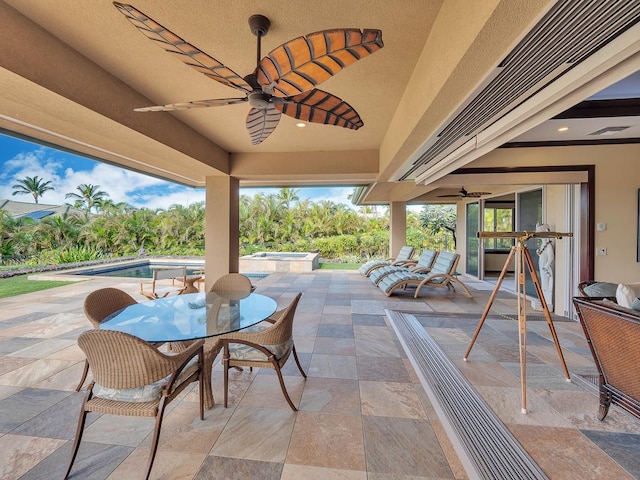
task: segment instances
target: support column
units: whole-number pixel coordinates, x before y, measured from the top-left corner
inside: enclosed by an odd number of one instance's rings
[[[205,253],[206,287],[207,291],[216,279],[225,274],[238,272],[239,260],[239,179],[232,177],[206,177],[206,194],[205,243]]]
[[[389,257],[395,257],[402,246],[406,245],[406,202],[391,202],[389,207],[390,209],[390,240]]]

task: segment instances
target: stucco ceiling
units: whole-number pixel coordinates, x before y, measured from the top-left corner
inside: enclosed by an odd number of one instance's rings
[[[193,186],[204,186],[206,177],[231,174],[246,185],[373,184],[371,201],[387,202],[395,197],[415,199],[426,193],[411,181],[399,186],[394,180],[470,96],[495,70],[508,53],[555,4],[555,0],[428,0],[309,1],[291,0],[265,1],[137,0],[131,4],[242,76],[252,72],[256,64],[256,37],[249,31],[248,18],[255,13],[269,17],[273,25],[262,43],[262,56],[286,41],[311,32],[335,28],[380,28],[385,48],[353,64],[319,86],[344,100],[357,110],[365,124],[357,131],[314,123],[298,129],[293,118],[283,116],[274,133],[260,145],[253,146],[244,126],[249,104],[171,112],[134,113],[133,108],[169,103],[238,96],[238,91],[218,83],[184,65],[138,32],[108,0],[4,0],[0,5],[3,28],[0,33],[0,129],[68,148],[96,158]]]
[[[401,9],[395,2],[343,1],[302,2],[298,0],[270,2],[250,0],[219,2],[188,0],[166,2],[136,0],[133,5],[164,26],[243,76],[252,72],[256,66],[256,37],[249,31],[248,18],[253,14],[266,15],[272,23],[269,33],[262,39],[262,56],[289,40],[316,31],[335,28],[372,28],[382,30],[385,48],[356,63],[323,83],[321,87],[348,102],[358,111],[365,124],[359,131],[313,124],[303,129],[295,127],[296,119],[283,116],[277,129],[263,145],[253,146],[245,129],[245,120],[250,107],[246,104],[169,113],[157,112],[135,114],[150,122],[152,116],[174,116],[229,152],[262,152],[378,149],[424,44],[438,9],[438,3],[419,0],[403,0]],[[147,98],[135,106],[139,107],[186,101],[240,96],[238,91],[211,80],[180,62],[138,32],[109,1],[41,0],[8,0],[7,3]]]

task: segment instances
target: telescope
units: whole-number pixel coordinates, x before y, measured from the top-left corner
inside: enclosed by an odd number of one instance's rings
[[[551,238],[560,239],[564,237],[572,237],[574,233],[569,233],[538,231],[524,231],[502,232],[492,232],[482,231],[477,233],[477,238],[515,238],[525,240],[532,238]]]

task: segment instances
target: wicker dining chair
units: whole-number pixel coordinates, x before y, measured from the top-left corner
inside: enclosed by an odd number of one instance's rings
[[[101,288],[88,294],[84,302],[84,313],[95,329],[98,329],[101,323],[110,315],[126,307],[137,303],[136,300],[125,292],[116,288]],[[86,379],[89,368],[89,363],[85,360],[83,372],[80,381],[75,390],[80,391]]]
[[[221,337],[223,353],[224,391],[224,406],[227,407],[228,401],[228,369],[236,367],[250,367],[271,368],[275,370],[284,396],[292,410],[297,411],[286,389],[281,371],[292,352],[298,368],[303,377],[306,378],[306,374],[302,368],[298,358],[293,339],[293,321],[297,305],[302,294],[298,293],[291,303],[284,309],[276,313],[265,321],[273,324],[258,330],[261,326],[254,327],[257,331],[247,332],[234,332]]]
[[[88,390],[81,409],[70,461],[64,478],[68,477],[78,452],[88,412],[117,415],[155,417],[155,428],[145,476],[145,480],[149,477],[156,454],[165,407],[193,382],[203,380],[203,340],[195,341],[183,352],[173,355],[168,355],[160,351],[153,345],[139,338],[122,332],[98,329],[85,332],[78,337],[78,344],[85,354],[91,367],[94,378],[89,385]],[[200,418],[204,421],[204,400],[202,388],[200,388]]]
[[[211,384],[213,364],[222,347],[221,337],[210,337],[205,339],[204,350],[204,378],[202,387],[205,392],[205,406],[208,410],[214,406],[214,401]],[[216,280],[210,289],[210,292],[218,293],[221,292],[242,292],[248,294],[253,291],[254,287],[248,277],[238,273],[231,273],[222,276]],[[172,351],[182,351],[189,346],[191,342],[190,341],[172,343]]]
[[[215,281],[209,291],[214,292],[230,291],[237,292],[245,292],[249,293],[256,289],[251,283],[250,279],[244,275],[237,273],[230,273],[222,276]]]

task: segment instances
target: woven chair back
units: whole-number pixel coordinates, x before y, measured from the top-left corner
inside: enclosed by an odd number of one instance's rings
[[[233,291],[250,293],[252,290],[252,285],[250,279],[244,275],[237,273],[230,273],[225,275],[224,275],[216,280],[210,289],[211,292],[231,292]]]
[[[172,362],[165,361],[164,355],[154,346],[137,337],[122,332],[98,329],[85,332],[78,337],[78,344],[85,354],[96,382],[105,387],[117,389],[135,388],[153,383],[170,375],[176,369]]]
[[[88,294],[84,302],[84,312],[91,324],[96,328],[110,315],[130,305],[137,303],[135,299],[123,291],[115,288],[102,288]]]
[[[272,326],[260,333],[261,338],[260,343],[264,345],[277,345],[285,342],[293,337],[293,322],[297,305],[303,293],[298,293],[291,303],[286,307],[278,320]]]

